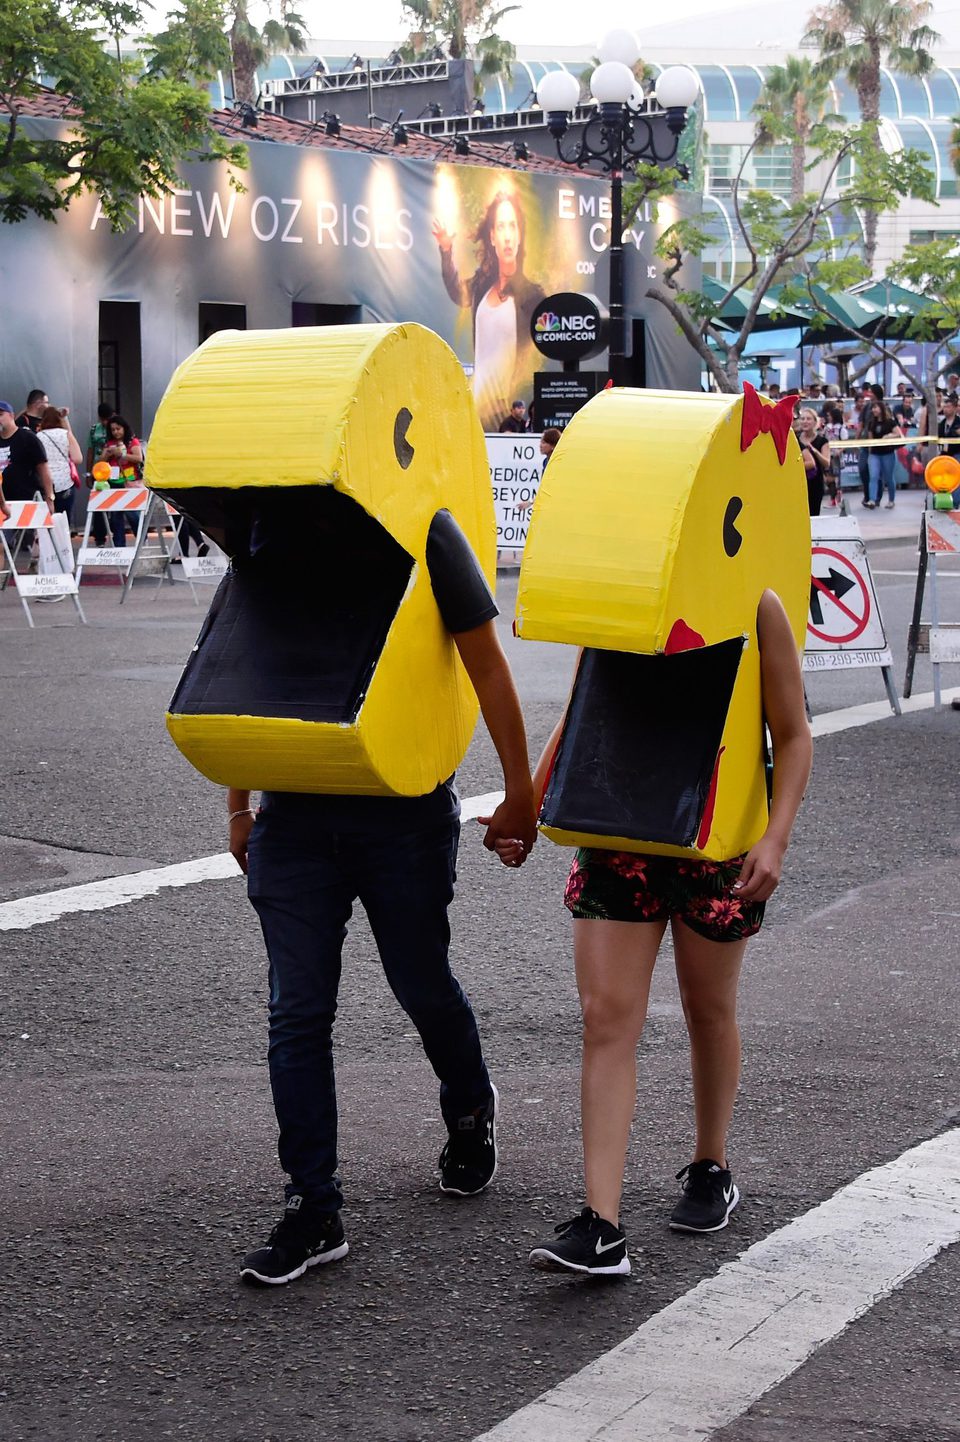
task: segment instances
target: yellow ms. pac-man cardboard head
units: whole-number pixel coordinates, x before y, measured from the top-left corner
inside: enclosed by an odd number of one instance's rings
[[[595,396],[567,427],[545,471],[532,517],[520,576],[516,628],[523,638],[565,642],[585,647],[541,811],[541,829],[560,843],[726,860],[748,848],[766,828],[767,806],[756,610],[767,588],[781,597],[799,648],[805,632],[810,582],[810,534],[804,466],[790,426],[790,403],[778,409],[756,397],[612,389]]]
[[[371,325],[215,334],[177,370],[159,409],[148,449],[147,484],[164,494],[222,544],[234,562],[212,605],[166,719],[175,743],[196,768],[215,782],[250,789],[392,795],[423,795],[457,768],[478,716],[476,698],[434,600],[425,552],[432,521],[444,509],[459,523],[490,582],[495,578],[495,522],[484,440],[460,363],[438,336],[417,325]]]

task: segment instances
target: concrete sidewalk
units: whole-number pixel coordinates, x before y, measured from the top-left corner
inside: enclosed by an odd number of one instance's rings
[[[863,506],[860,491],[849,490],[844,492],[847,514],[858,522],[863,540],[867,544],[913,541],[918,540],[922,515],[929,493],[925,487],[921,489],[898,490],[895,508],[891,510],[884,509],[882,502],[878,509],[870,510]],[[821,517],[829,517],[837,513],[826,500],[821,509]]]

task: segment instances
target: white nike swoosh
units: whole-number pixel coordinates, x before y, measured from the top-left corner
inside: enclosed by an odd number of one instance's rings
[[[733,1196],[734,1192],[732,1184],[729,1188],[724,1188],[723,1192],[723,1196],[725,1203],[729,1204]]]
[[[607,1244],[603,1244],[598,1237],[595,1249],[596,1254],[598,1255],[622,1245],[623,1239],[619,1238],[612,1242]]]

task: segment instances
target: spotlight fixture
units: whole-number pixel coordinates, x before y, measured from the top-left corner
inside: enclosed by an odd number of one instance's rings
[[[473,103],[473,114],[481,114],[485,113],[486,107],[485,103],[481,98],[476,98]]]
[[[426,115],[431,118],[440,118],[443,113],[442,105],[435,101],[429,103],[425,108]]]
[[[339,117],[336,113],[329,111],[324,111],[322,118],[326,135],[333,137],[339,137],[341,134],[341,126]]]
[[[466,135],[462,134],[458,134],[455,138],[454,143],[454,153],[459,156],[466,156],[471,153],[469,141]]]
[[[530,157],[530,153],[527,145],[523,140],[513,141],[513,151],[515,159],[520,162],[528,161]]]
[[[408,134],[405,126],[398,120],[392,127],[393,146],[404,146],[408,144]]]
[[[240,117],[241,127],[255,129],[258,125],[258,115],[255,107],[249,101],[237,101],[234,108]]]

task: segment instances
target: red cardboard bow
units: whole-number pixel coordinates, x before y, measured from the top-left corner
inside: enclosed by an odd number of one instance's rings
[[[769,434],[773,439],[781,466],[785,463],[787,447],[797,397],[792,395],[783,398],[775,404],[764,403],[752,385],[745,381],[744,386],[740,449],[744,452],[760,434]]]

